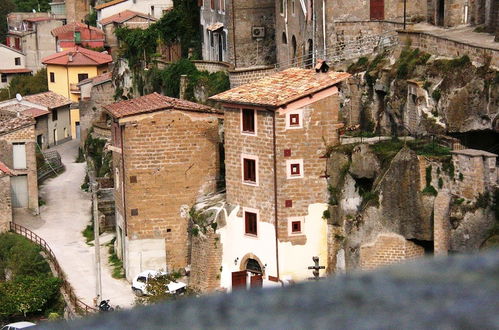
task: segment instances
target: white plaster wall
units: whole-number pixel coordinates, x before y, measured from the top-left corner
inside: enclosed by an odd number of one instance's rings
[[[240,207],[237,207],[229,214],[226,226],[216,231],[220,234],[220,239],[223,248],[221,282],[221,287],[230,290],[232,283],[232,272],[240,271],[240,264],[243,258],[246,254],[251,253],[258,257],[263,264],[267,264],[265,272],[264,286],[272,285],[265,280],[269,276],[277,276],[275,245],[275,229],[273,224],[259,221],[257,229],[258,233],[258,237],[252,237],[245,234],[244,218],[236,216]],[[238,258],[236,265],[234,260]]]
[[[112,6],[110,6],[102,9],[98,11],[98,20],[100,20],[119,13],[126,10],[130,10],[141,13],[146,14],[151,14],[151,6],[154,6],[154,17],[158,19],[162,17],[163,13],[162,11],[173,7],[173,3],[172,0],[129,0]]]
[[[303,226],[305,235],[307,236],[307,241],[305,245],[294,245],[290,242],[279,242],[279,252],[280,276],[282,280],[286,280],[301,281],[313,276],[312,271],[307,267],[314,265],[311,257],[318,256],[320,265],[327,268],[328,264],[327,226],[327,222],[323,217],[323,213],[327,208],[327,204],[323,203],[309,204],[308,211],[308,215],[305,217]],[[319,272],[320,276],[325,276],[325,269]]]
[[[19,52],[9,48],[3,45],[0,45],[0,69],[6,70],[7,69],[25,69],[26,67],[25,55]],[[6,88],[10,82],[15,76],[14,74],[9,74],[7,77],[7,82],[5,83],[0,82],[0,88]],[[21,60],[20,65],[15,65],[15,60],[18,56]]]
[[[280,283],[268,281],[268,276],[277,276],[275,241],[275,229],[273,224],[258,221],[258,237],[245,236],[244,218],[236,216],[240,207],[236,207],[229,215],[226,226],[217,230],[220,236],[223,249],[222,262],[221,287],[231,290],[232,280],[232,272],[241,271],[241,261],[246,254],[251,253],[260,259],[261,263],[266,266],[263,287],[280,286]],[[327,221],[322,218],[324,212],[327,208],[327,204],[323,203],[309,205],[308,214],[304,218],[303,229],[307,237],[307,243],[303,245],[294,245],[290,242],[279,242],[279,251],[280,279],[286,281],[290,280],[297,281],[305,280],[312,276],[312,271],[307,268],[314,264],[311,257],[318,256],[320,260],[320,266],[327,266],[328,255],[327,234]],[[320,276],[325,276],[325,270],[320,270]]]
[[[126,276],[127,280],[131,281],[135,275],[145,270],[160,270],[167,271],[166,266],[166,260],[165,239],[150,239],[132,240],[125,236],[125,256],[124,265],[126,272]]]

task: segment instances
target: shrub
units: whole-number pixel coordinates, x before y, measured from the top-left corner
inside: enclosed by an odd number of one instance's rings
[[[436,189],[431,185],[430,185],[426,187],[425,187],[422,192],[423,194],[433,196],[437,196],[438,193]]]

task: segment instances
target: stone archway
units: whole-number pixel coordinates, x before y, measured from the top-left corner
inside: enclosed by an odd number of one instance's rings
[[[254,263],[249,260],[253,260],[257,263],[261,270],[262,276],[265,272],[265,267],[264,265],[258,257],[252,253],[247,253],[241,260],[240,265],[240,269],[241,271],[245,270],[252,271],[252,269],[248,269],[248,262]]]

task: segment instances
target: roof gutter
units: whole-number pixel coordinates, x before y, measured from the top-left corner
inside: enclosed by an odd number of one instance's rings
[[[276,110],[266,109],[272,112],[272,116],[273,120],[272,119],[273,131],[273,160],[274,182],[274,217],[275,225],[274,223],[275,233],[275,242],[276,264],[276,270],[277,278],[280,279],[279,255],[278,228],[278,202],[277,179],[277,159],[276,136]]]

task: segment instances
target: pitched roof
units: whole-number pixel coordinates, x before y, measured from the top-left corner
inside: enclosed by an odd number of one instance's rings
[[[118,23],[120,24],[125,22],[128,20],[137,16],[152,20],[152,21],[156,21],[156,19],[146,14],[133,11],[129,10],[126,10],[119,13],[105,18],[99,21],[102,26],[112,23]]]
[[[94,32],[103,36],[104,32],[101,30],[93,26],[87,25],[80,22],[73,22],[56,28],[51,31],[51,34],[56,37],[66,33],[69,32],[79,31],[87,29],[89,29]]]
[[[0,174],[4,173],[5,174],[9,175],[13,175],[13,173],[4,163],[0,161]]]
[[[139,114],[171,109],[172,110],[182,110],[206,113],[222,114],[219,111],[211,107],[181,99],[173,98],[155,93],[153,93],[148,95],[129,100],[119,102],[104,106],[104,107],[110,114],[116,118],[122,118]]]
[[[19,50],[15,49],[16,48],[10,47],[8,46],[0,43],[0,47],[2,47],[14,52],[24,55],[24,53]]]
[[[32,72],[32,70],[24,68],[25,69],[0,69],[0,73],[9,74],[24,73],[28,73]]]
[[[25,96],[24,99],[29,102],[41,105],[46,107],[50,109],[53,109],[71,104],[72,102],[71,100],[65,97],[51,91],[47,91],[49,92],[44,92],[36,94]]]
[[[9,119],[0,120],[0,135],[8,133],[11,131],[35,124],[36,122],[33,118],[20,114],[19,116],[15,116]]]
[[[103,74],[83,80],[77,84],[79,86],[84,85],[89,83],[93,83],[95,85],[101,84],[108,81],[111,81],[112,77],[112,72],[108,72]]]
[[[22,111],[22,114],[30,117],[35,118],[45,115],[49,114],[50,112],[46,110],[39,109],[33,108],[32,108]]]
[[[109,54],[97,52],[80,47],[75,47],[75,48],[60,52],[49,56],[42,59],[42,64],[47,64],[69,66],[83,66],[87,65],[96,66],[106,64],[112,62],[112,58]]]
[[[95,10],[98,10],[115,5],[129,0],[114,0],[109,2],[103,3],[94,7]]]
[[[350,74],[343,72],[337,72],[317,73],[313,70],[297,68],[291,68],[263,78],[255,82],[239,86],[211,97],[211,100],[227,103],[243,104],[259,106],[279,107],[308,95],[313,94],[336,84],[350,77]]]

